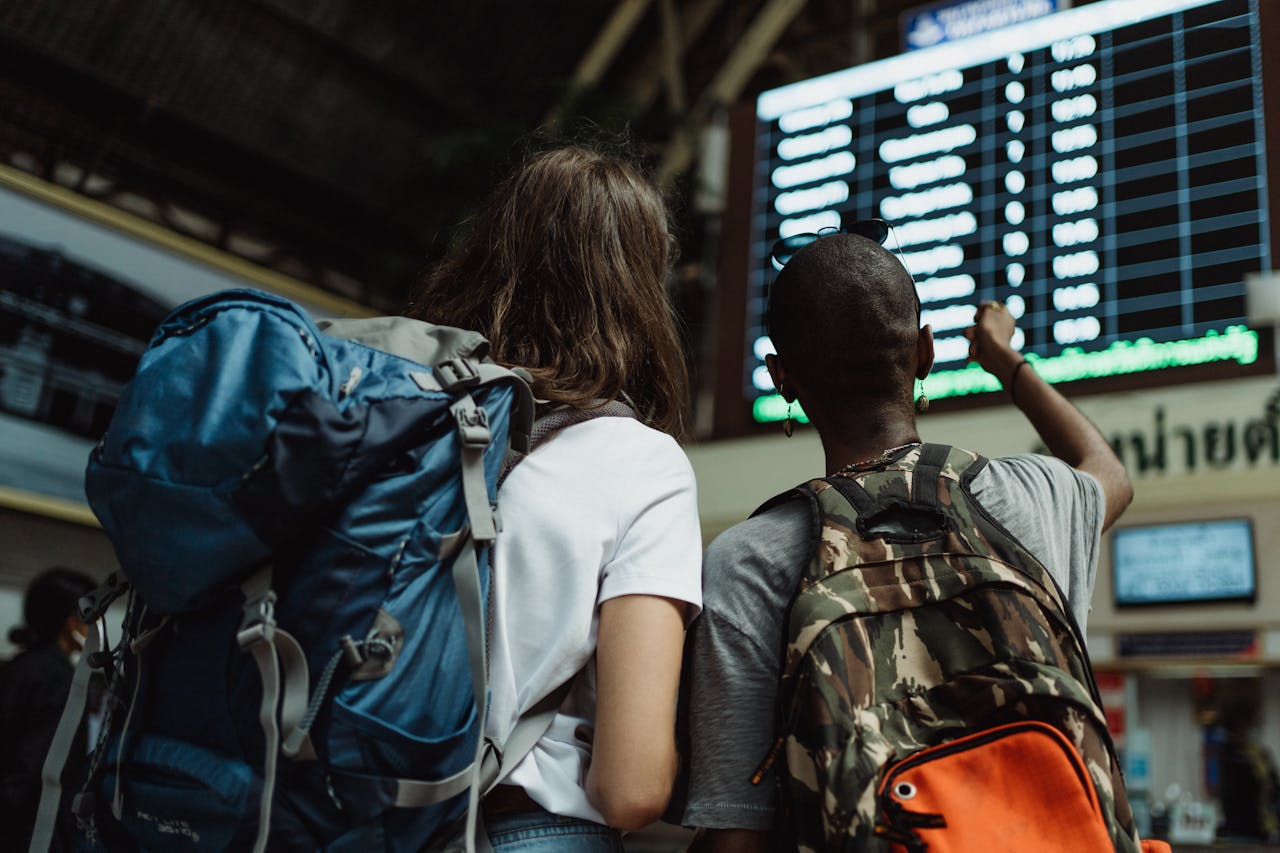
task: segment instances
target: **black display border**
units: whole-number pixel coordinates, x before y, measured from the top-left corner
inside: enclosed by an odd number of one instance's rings
[[[714,383],[716,404],[712,424],[712,439],[772,434],[780,430],[777,423],[756,423],[752,413],[752,401],[742,396],[746,350],[746,303],[751,291],[750,247],[752,218],[756,215],[757,141],[762,133],[753,102],[736,105],[730,114],[730,151],[728,196],[719,263],[720,283],[717,305],[718,344]],[[1216,362],[1063,382],[1054,386],[1073,398],[1277,374],[1276,329],[1249,327],[1258,334],[1258,359],[1247,366],[1234,362]],[[1271,266],[1277,270],[1280,250],[1280,8],[1261,0],[1257,4],[1261,45],[1264,134]],[[1009,398],[1001,390],[934,400],[929,414],[963,412],[1006,404]]]
[[[1231,516],[1232,517],[1186,519],[1177,521],[1125,525],[1111,530],[1109,548],[1112,602],[1117,610],[1164,608],[1200,607],[1229,604],[1256,604],[1258,597],[1259,569],[1255,519],[1248,516]],[[1248,531],[1251,555],[1251,580],[1252,592],[1245,596],[1233,596],[1210,598],[1172,599],[1158,599],[1142,601],[1121,601],[1118,591],[1119,577],[1116,555],[1118,537],[1127,531],[1146,530],[1228,522],[1245,522]]]

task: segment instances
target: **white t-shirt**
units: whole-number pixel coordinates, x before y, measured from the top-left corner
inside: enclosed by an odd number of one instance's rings
[[[548,732],[505,781],[523,787],[531,798],[552,813],[604,822],[586,798],[585,786],[595,702],[594,663],[600,602],[627,594],[658,595],[690,603],[689,619],[701,606],[701,542],[693,471],[684,452],[671,437],[628,418],[602,417],[566,428],[529,455],[509,475],[498,496],[503,526],[493,556],[493,620],[490,651],[490,705],[487,735],[502,743],[520,716],[556,688],[581,672]]]

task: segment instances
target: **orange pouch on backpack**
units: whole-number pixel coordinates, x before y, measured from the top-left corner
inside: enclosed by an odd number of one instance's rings
[[[1058,730],[1044,723],[1026,721],[1000,726],[917,752],[889,768],[879,788],[876,834],[891,842],[893,853],[1015,853],[1077,853],[1113,851],[1114,847],[1091,779],[1077,750]]]

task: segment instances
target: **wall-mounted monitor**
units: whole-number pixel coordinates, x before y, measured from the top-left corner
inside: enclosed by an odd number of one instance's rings
[[[756,102],[754,168],[742,392],[756,422],[780,420],[787,410],[762,365],[771,347],[762,318],[776,269],[768,249],[778,238],[838,226],[843,219],[882,218],[896,225],[885,244],[899,251],[916,280],[926,322],[935,333],[937,363],[925,389],[933,400],[997,391],[997,380],[966,361],[968,341],[962,335],[981,300],[1002,299],[1020,320],[1017,344],[1052,383],[1096,379],[1186,366],[1255,363],[1259,358],[1259,336],[1246,325],[1244,274],[1273,267],[1264,78],[1275,73],[1279,9],[1269,0],[1101,0],[994,32],[862,65],[762,93]],[[1280,102],[1280,85],[1265,94]]]
[[[1249,519],[1236,518],[1116,528],[1112,533],[1112,567],[1114,600],[1117,607],[1144,605],[1253,601],[1257,594],[1257,574],[1252,524]]]

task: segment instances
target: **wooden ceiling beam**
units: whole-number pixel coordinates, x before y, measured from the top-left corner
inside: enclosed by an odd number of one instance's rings
[[[674,115],[678,115],[686,111],[687,99],[682,59],[684,47],[682,33],[676,13],[675,0],[659,0],[659,7],[661,22],[661,31],[663,78],[667,92],[667,104],[669,112]]]
[[[647,51],[644,59],[629,77],[626,87],[639,113],[643,113],[652,107],[664,83],[661,65],[666,59],[662,50],[652,49]],[[692,0],[678,4],[681,8],[678,22],[679,44],[679,56],[681,60],[690,47],[702,36],[723,4],[723,0]]]
[[[652,0],[619,0],[609,18],[576,67],[571,80],[569,93],[548,111],[544,124],[554,124],[569,101],[578,93],[598,84],[641,20],[651,4]]]
[[[706,120],[717,105],[726,105],[734,102],[789,26],[805,5],[805,0],[768,0],[701,95],[690,114],[689,131],[677,133],[668,146],[658,170],[658,179],[667,183],[691,166],[696,150],[696,142],[693,134]]]

